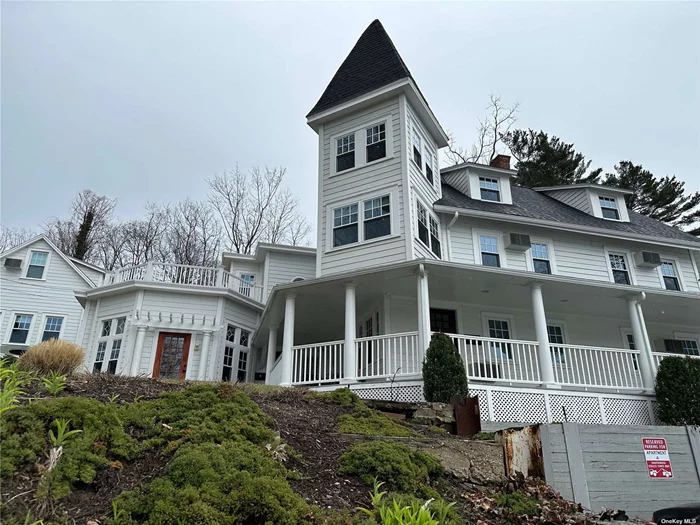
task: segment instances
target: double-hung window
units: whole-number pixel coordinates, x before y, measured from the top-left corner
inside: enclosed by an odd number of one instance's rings
[[[422,170],[422,141],[420,136],[414,124],[412,127],[412,133],[413,155],[413,160]]]
[[[428,181],[432,184],[434,180],[433,173],[433,156],[426,145],[425,152],[425,174]]]
[[[697,340],[668,339],[664,340],[666,351],[670,353],[692,356],[700,356],[700,348]]]
[[[441,258],[441,246],[439,238],[439,226],[437,221],[431,216],[429,217],[430,229],[430,233],[431,249],[434,254],[439,258]]]
[[[392,234],[391,232],[390,198],[388,194],[383,196],[364,201],[364,240],[367,240]]]
[[[43,279],[48,259],[48,252],[35,251],[31,251],[30,260],[27,269],[26,277],[34,279]]]
[[[664,282],[664,286],[667,290],[680,291],[681,289],[679,280],[676,271],[675,264],[671,261],[662,261],[660,268],[661,274]]]
[[[618,284],[623,284],[630,285],[631,283],[630,275],[628,266],[625,255],[621,254],[610,253],[609,256],[612,273],[614,282]]]
[[[386,137],[385,124],[381,123],[370,127],[366,129],[366,162],[368,163],[386,157]]]
[[[501,339],[511,339],[511,335],[509,323],[506,319],[488,319],[488,329],[490,338]],[[492,341],[489,343],[491,354],[495,357],[509,358],[512,354],[511,344],[498,341]]]
[[[548,340],[551,345],[561,345],[565,344],[563,329],[562,325],[547,325]],[[552,356],[555,362],[561,363],[564,361],[563,348],[552,348],[551,351]]]
[[[482,264],[486,266],[499,267],[501,266],[500,262],[499,241],[498,237],[489,235],[480,235],[479,240]]]
[[[486,177],[479,177],[479,183],[481,199],[491,201],[500,202],[500,194],[499,183],[498,179]]]
[[[333,247],[341,246],[358,242],[358,204],[353,204],[333,209]]]
[[[603,218],[607,219],[616,220],[620,220],[620,217],[617,204],[617,200],[615,198],[605,197],[600,196],[599,199],[602,214]]]
[[[227,382],[231,381],[233,368],[233,360],[235,352],[235,335],[236,329],[234,326],[229,324],[226,331],[224,350],[222,373],[222,381]]]
[[[426,246],[430,247],[428,214],[426,209],[420,201],[416,201],[417,208],[418,228],[418,237]]]
[[[543,243],[531,243],[531,252],[533,265],[533,269],[536,273],[551,274],[551,264],[549,254],[549,248],[547,244]]]
[[[336,172],[338,173],[355,167],[355,134],[352,133],[336,139]]]
[[[45,324],[44,329],[42,336],[42,341],[46,341],[52,339],[57,339],[60,337],[62,326],[64,319],[63,317],[53,316],[47,316],[45,320]]]
[[[27,342],[33,316],[29,314],[16,314],[12,328],[9,341],[10,343],[23,344]]]
[[[117,366],[126,324],[126,317],[121,317],[117,318],[104,320],[102,322],[95,360],[93,366],[93,373],[107,372],[112,374],[116,373]]]

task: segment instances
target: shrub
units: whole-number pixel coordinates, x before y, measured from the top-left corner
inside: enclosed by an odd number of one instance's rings
[[[400,491],[413,493],[421,489],[422,484],[429,482],[431,478],[439,477],[445,470],[436,458],[426,453],[415,451],[405,444],[387,441],[370,441],[357,444],[350,448],[340,459],[341,473],[358,475],[366,484],[371,485],[375,479],[386,483],[389,487]]]
[[[79,346],[71,342],[55,339],[42,342],[28,349],[19,359],[20,366],[25,369],[35,371],[41,374],[49,374],[52,372],[59,374],[70,374],[83,364],[85,357],[83,349]]]
[[[333,402],[343,406],[353,406],[363,403],[358,396],[348,388],[338,388],[330,392],[317,392],[311,391],[306,395],[311,399],[319,399]]]
[[[368,436],[386,436],[409,437],[415,434],[409,428],[397,421],[377,411],[371,409],[362,404],[357,404],[355,411],[351,414],[342,415],[338,418],[339,426],[339,431],[344,433],[357,434]]]
[[[423,365],[424,394],[426,401],[434,402],[450,403],[453,396],[468,396],[468,383],[464,364],[453,342],[446,334],[437,333],[432,336]]]
[[[539,502],[535,499],[524,495],[520,493],[501,493],[496,496],[496,501],[498,505],[506,508],[509,514],[520,516],[524,515],[531,516],[536,516],[540,514],[540,509]]]
[[[660,421],[668,425],[700,425],[700,360],[687,357],[670,356],[663,359],[660,363],[656,380],[655,392],[658,405],[658,417]]]

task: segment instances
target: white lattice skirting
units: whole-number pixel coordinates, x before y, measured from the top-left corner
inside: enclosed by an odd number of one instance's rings
[[[571,391],[502,387],[473,384],[470,387],[470,394],[478,396],[481,416],[483,421],[526,423],[574,422],[582,424],[643,425],[656,425],[655,410],[654,396],[628,395],[609,393],[575,392]],[[353,384],[349,387],[361,398],[392,401],[413,402],[424,401],[422,381],[406,381],[390,386],[384,383],[374,384]],[[320,387],[319,390],[331,390],[339,386]]]

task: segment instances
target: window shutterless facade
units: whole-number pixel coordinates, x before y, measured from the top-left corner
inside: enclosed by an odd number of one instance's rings
[[[664,343],[666,352],[677,354],[693,356],[700,356],[700,348],[697,340],[668,339],[664,339]]]
[[[33,315],[27,314],[16,314],[12,327],[9,340],[9,343],[26,344],[31,326]]]
[[[418,166],[422,171],[422,141],[420,136],[414,124],[412,127],[412,133],[413,155],[413,160]]]
[[[332,242],[333,248],[351,244],[360,243],[391,235],[393,230],[391,213],[392,207],[392,199],[391,194],[385,194],[335,208],[332,208],[332,229],[333,233]],[[362,210],[362,226],[360,229],[359,210]]]
[[[48,252],[36,251],[30,251],[30,258],[25,277],[33,279],[43,279],[44,277],[49,255]]]
[[[364,239],[367,240],[384,236],[391,234],[391,229],[390,198],[388,194],[384,196],[364,201]]]
[[[439,238],[439,225],[437,221],[431,216],[429,217],[430,229],[430,244],[432,252],[439,258],[441,258],[441,244]]]
[[[501,266],[500,256],[498,242],[499,244],[499,237],[487,235],[479,235],[479,241],[482,264],[488,266],[497,267]]]
[[[605,197],[600,196],[599,199],[602,214],[603,218],[607,219],[616,220],[620,220],[620,216],[617,204],[617,200],[615,198]]]
[[[386,157],[386,135],[385,124],[381,123],[370,127],[366,129],[366,162],[368,163]]]
[[[531,243],[533,269],[536,273],[551,274],[551,265],[549,253],[549,246],[544,243]]]
[[[439,258],[441,258],[441,247],[439,227],[439,222],[431,215],[423,204],[418,200],[416,200],[417,221],[418,235],[419,240]]]
[[[102,322],[93,369],[93,373],[107,372],[112,374],[116,373],[126,322],[126,317],[121,317],[117,318],[104,320]]]
[[[338,173],[355,167],[355,134],[352,133],[336,139],[336,172]]]
[[[499,339],[511,339],[511,334],[510,327],[508,321],[504,319],[487,319],[488,327],[489,337]],[[495,357],[510,358],[512,355],[511,343],[489,342],[490,353]]]
[[[664,286],[667,290],[680,291],[681,289],[680,282],[676,271],[675,264],[671,261],[663,261],[660,267],[660,271],[664,282]]]
[[[500,202],[500,192],[499,183],[498,179],[491,178],[485,177],[479,177],[479,183],[481,198],[483,200],[487,200],[491,201]]]
[[[432,165],[433,167],[433,157],[431,153],[426,146],[425,151],[425,174],[427,179],[432,185],[434,181],[433,172]]]
[[[60,338],[61,330],[63,325],[64,319],[63,317],[53,316],[46,316],[45,323],[42,336],[42,341],[46,341],[52,339],[56,339]]]
[[[336,247],[355,243],[359,241],[358,230],[358,204],[352,204],[350,205],[333,209],[333,247]]]
[[[631,283],[630,274],[625,255],[621,254],[610,253],[609,256],[612,273],[614,282],[618,284],[623,284],[630,285]]]
[[[430,247],[428,215],[427,211],[420,201],[416,201],[417,210],[418,230],[418,237],[426,246]]]
[[[241,273],[240,276],[241,281],[239,283],[239,293],[250,298],[252,289],[254,288],[256,277],[254,274],[246,273]]]

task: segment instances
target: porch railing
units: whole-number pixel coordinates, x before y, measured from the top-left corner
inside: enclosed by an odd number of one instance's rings
[[[418,351],[418,333],[413,331],[408,333],[392,334],[361,338],[356,339],[356,346],[358,370],[358,379],[376,378],[398,376],[421,373],[420,355]]]
[[[657,369],[661,361],[665,358],[670,356],[683,357],[688,357],[698,359],[700,359],[700,356],[696,356],[692,355],[687,356],[682,354],[667,353],[657,352],[653,352],[652,355]]]
[[[447,334],[454,342],[464,362],[468,377],[472,379],[495,381],[534,383],[540,382],[540,375],[538,363],[538,343],[530,341],[509,340],[454,334]]]
[[[631,350],[572,345],[550,345],[552,356],[555,382],[579,386],[599,386],[619,388],[631,388],[638,389],[643,387],[639,366],[639,351]]]
[[[345,345],[343,341],[334,341],[325,343],[296,346],[292,347],[292,384],[315,384],[327,382],[336,382],[343,378],[343,358]]]

